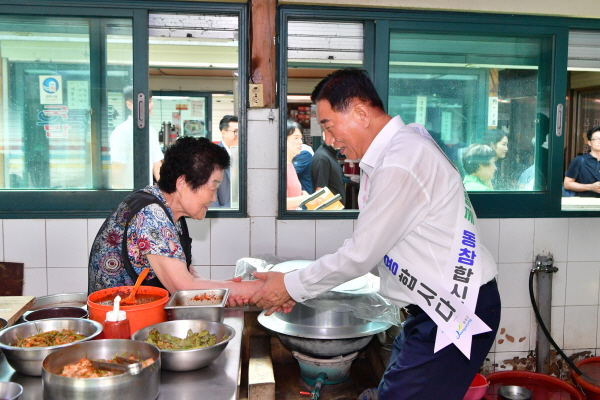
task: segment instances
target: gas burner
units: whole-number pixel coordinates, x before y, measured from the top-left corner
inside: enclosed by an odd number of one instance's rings
[[[316,358],[294,351],[292,353],[299,363],[301,376],[306,383],[311,386],[315,386],[318,382],[318,380],[322,380],[324,384],[331,385],[342,383],[349,379],[350,367],[352,363],[358,356],[358,351],[344,356],[340,356],[329,358]]]

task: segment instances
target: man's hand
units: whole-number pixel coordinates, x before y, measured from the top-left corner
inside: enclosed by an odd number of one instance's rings
[[[289,312],[295,303],[291,298],[285,287],[284,278],[284,274],[279,272],[254,272],[253,275],[261,281],[264,281],[264,285],[254,295],[250,300],[250,304],[254,304],[264,309],[268,309],[266,315],[270,315],[274,312],[282,309],[285,313]]]

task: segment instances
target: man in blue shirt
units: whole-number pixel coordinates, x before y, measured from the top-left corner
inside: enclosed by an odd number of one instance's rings
[[[596,126],[587,132],[588,144],[590,148],[590,152],[576,157],[571,163],[565,174],[564,183],[564,188],[575,192],[575,196],[584,197],[600,197],[600,126]]]

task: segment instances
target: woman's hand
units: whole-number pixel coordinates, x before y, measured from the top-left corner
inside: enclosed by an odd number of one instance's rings
[[[238,280],[235,278],[231,281],[233,282],[230,286],[230,291],[227,304],[228,307],[239,307],[247,305],[255,293],[263,286],[264,282],[259,280],[244,281]]]

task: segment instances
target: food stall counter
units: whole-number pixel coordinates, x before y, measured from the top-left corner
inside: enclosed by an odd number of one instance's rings
[[[165,400],[176,399],[180,400],[197,399],[199,395],[214,400],[233,400],[238,398],[238,378],[240,369],[241,353],[241,345],[243,329],[243,309],[226,309],[223,323],[231,326],[235,331],[235,336],[229,343],[221,355],[210,365],[201,369],[185,372],[161,371],[161,382],[158,400]],[[5,358],[4,354],[0,354],[0,381],[11,381],[21,384],[24,390],[19,400],[39,400],[43,398],[42,378],[23,375],[14,371]]]

